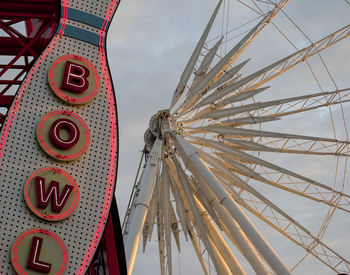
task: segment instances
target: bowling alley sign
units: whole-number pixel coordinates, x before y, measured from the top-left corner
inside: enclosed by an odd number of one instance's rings
[[[49,223],[54,223],[65,220],[73,214],[79,203],[79,185],[69,172],[54,165],[38,168],[30,174],[24,185],[23,192],[24,200],[28,209],[39,219]],[[48,158],[58,162],[67,163],[66,167],[73,168],[76,160],[84,155],[88,149],[91,139],[89,127],[84,118],[74,112],[74,107],[73,111],[64,109],[51,110],[40,118],[36,126],[36,138],[39,148]],[[69,259],[67,248],[60,236],[52,231],[38,226],[37,228],[31,228],[19,234],[12,245],[10,258],[14,269],[19,274],[63,274],[67,266]],[[65,55],[56,59],[51,65],[48,71],[48,83],[53,96],[58,98],[62,103],[66,103],[72,106],[79,106],[83,108],[94,100],[100,88],[100,79],[96,68],[86,59],[77,55]]]

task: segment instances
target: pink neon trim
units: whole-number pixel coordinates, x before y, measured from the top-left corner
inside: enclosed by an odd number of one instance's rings
[[[25,195],[27,199],[27,201],[30,206],[30,210],[40,217],[54,221],[63,219],[69,216],[75,209],[78,204],[78,187],[76,183],[72,177],[66,172],[63,170],[57,168],[51,167],[47,167],[40,169],[33,173],[28,180],[26,184],[25,191]],[[29,198],[29,184],[35,175],[42,171],[46,171],[49,170],[54,170],[58,173],[64,176],[74,187],[74,198],[72,206],[65,212],[55,215],[45,215],[43,214],[34,207]]]
[[[20,243],[26,236],[37,233],[48,235],[57,241],[57,242],[61,248],[62,249],[63,259],[62,265],[60,269],[55,275],[61,275],[64,271],[67,265],[67,261],[68,257],[66,248],[62,240],[55,234],[51,231],[38,228],[34,228],[36,229],[32,229],[25,232],[17,238],[13,246],[11,256],[13,262],[18,272],[22,275],[27,275],[27,274],[22,268],[19,264],[17,258],[17,253],[18,247]]]
[[[62,2],[63,12],[63,17],[61,19],[61,30],[60,28],[59,36],[62,36],[64,33],[65,28],[68,21],[67,19],[68,9],[68,0],[62,0],[63,4]]]

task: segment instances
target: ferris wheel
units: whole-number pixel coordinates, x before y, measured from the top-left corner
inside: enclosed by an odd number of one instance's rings
[[[350,25],[345,24],[327,34],[320,31],[316,39],[309,37],[306,31],[288,15],[289,1],[219,1],[181,76],[169,105],[154,115],[144,136],[145,146],[140,164],[144,162],[143,169],[138,172],[123,227],[124,240],[129,274],[132,270],[141,236],[144,249],[156,230],[161,274],[173,274],[172,252],[179,250],[183,241],[191,242],[204,274],[210,274],[211,270],[219,274],[249,274],[253,271],[259,274],[298,274],[306,260],[316,264],[310,270],[350,274],[350,256],[337,236],[349,221],[350,201],[348,177],[349,139],[348,133],[350,89],[348,81],[339,80],[324,54],[350,35]],[[286,55],[270,60],[271,48],[260,48],[257,57],[250,56],[249,49],[269,28],[273,28],[289,46]],[[230,10],[235,5],[244,5],[254,17],[238,27],[229,30]],[[254,58],[260,61],[265,53],[270,62],[263,66],[254,62]],[[286,20],[291,27],[285,30],[277,24]],[[340,4],[349,11],[349,3],[345,1]],[[288,252],[294,245],[296,252]],[[280,249],[286,243],[288,248]],[[222,21],[217,19],[222,14]]]

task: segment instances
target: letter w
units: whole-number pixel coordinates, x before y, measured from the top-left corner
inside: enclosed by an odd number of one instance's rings
[[[70,185],[65,185],[64,187],[61,195],[59,195],[59,182],[53,181],[51,181],[47,189],[47,191],[45,191],[45,179],[41,177],[37,176],[35,179],[36,186],[37,204],[38,207],[43,209],[47,208],[48,205],[51,198],[51,208],[53,212],[58,213],[62,210],[70,195],[74,187]]]

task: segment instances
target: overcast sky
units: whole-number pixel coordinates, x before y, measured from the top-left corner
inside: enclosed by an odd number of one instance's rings
[[[122,0],[108,34],[108,56],[116,92],[119,121],[119,162],[117,189],[116,193],[121,219],[123,219],[143,146],[143,135],[148,126],[149,118],[159,110],[168,108],[179,77],[217,2],[216,0]],[[285,10],[314,42],[315,41],[349,23],[350,6],[343,0],[292,0]],[[252,57],[249,65],[244,72],[249,73],[293,52],[293,47],[285,41],[275,28],[269,26],[261,35],[240,60]],[[270,100],[320,91],[307,66],[301,65],[271,83],[271,93],[261,96]],[[280,130],[288,129],[288,132],[333,137],[331,129],[329,110],[311,114],[304,114],[294,119],[275,126]],[[334,47],[324,52],[323,56],[340,89],[350,87],[349,41],[343,41]],[[281,156],[278,162],[290,165],[295,170],[324,182],[334,180],[334,159],[313,160],[299,156],[293,156],[286,160]],[[316,233],[322,219],[319,215],[328,210],[317,204],[309,204],[299,203],[295,200],[292,207],[290,201],[282,198],[272,190],[264,190],[275,197],[277,203],[288,208],[295,215],[297,220],[304,220]],[[348,217],[340,215],[334,222],[325,238],[335,246],[345,257],[350,258],[348,230],[350,222]],[[183,250],[178,262],[177,252],[174,251],[174,274],[203,274],[190,244],[183,243]],[[134,274],[160,274],[155,231],[153,241],[145,253],[137,256]],[[277,233],[268,231],[268,238],[287,263],[294,264],[302,250],[294,249],[293,243],[283,240]],[[230,0],[230,13],[229,30],[256,17],[256,15],[235,0]],[[276,22],[299,49],[309,44],[307,40],[300,35],[284,16],[277,16]],[[315,58],[310,61],[325,90],[330,90],[334,88],[319,59]],[[315,269],[318,263],[310,258],[303,269],[297,270],[295,274],[316,274],[316,270],[321,270],[318,274],[332,274],[327,270]],[[339,107],[332,110],[336,122],[336,132],[339,139],[345,139],[344,125]],[[257,222],[258,227],[262,230],[269,230],[264,225]],[[344,105],[346,114],[349,114],[350,106]],[[216,27],[220,28],[221,20]]]

